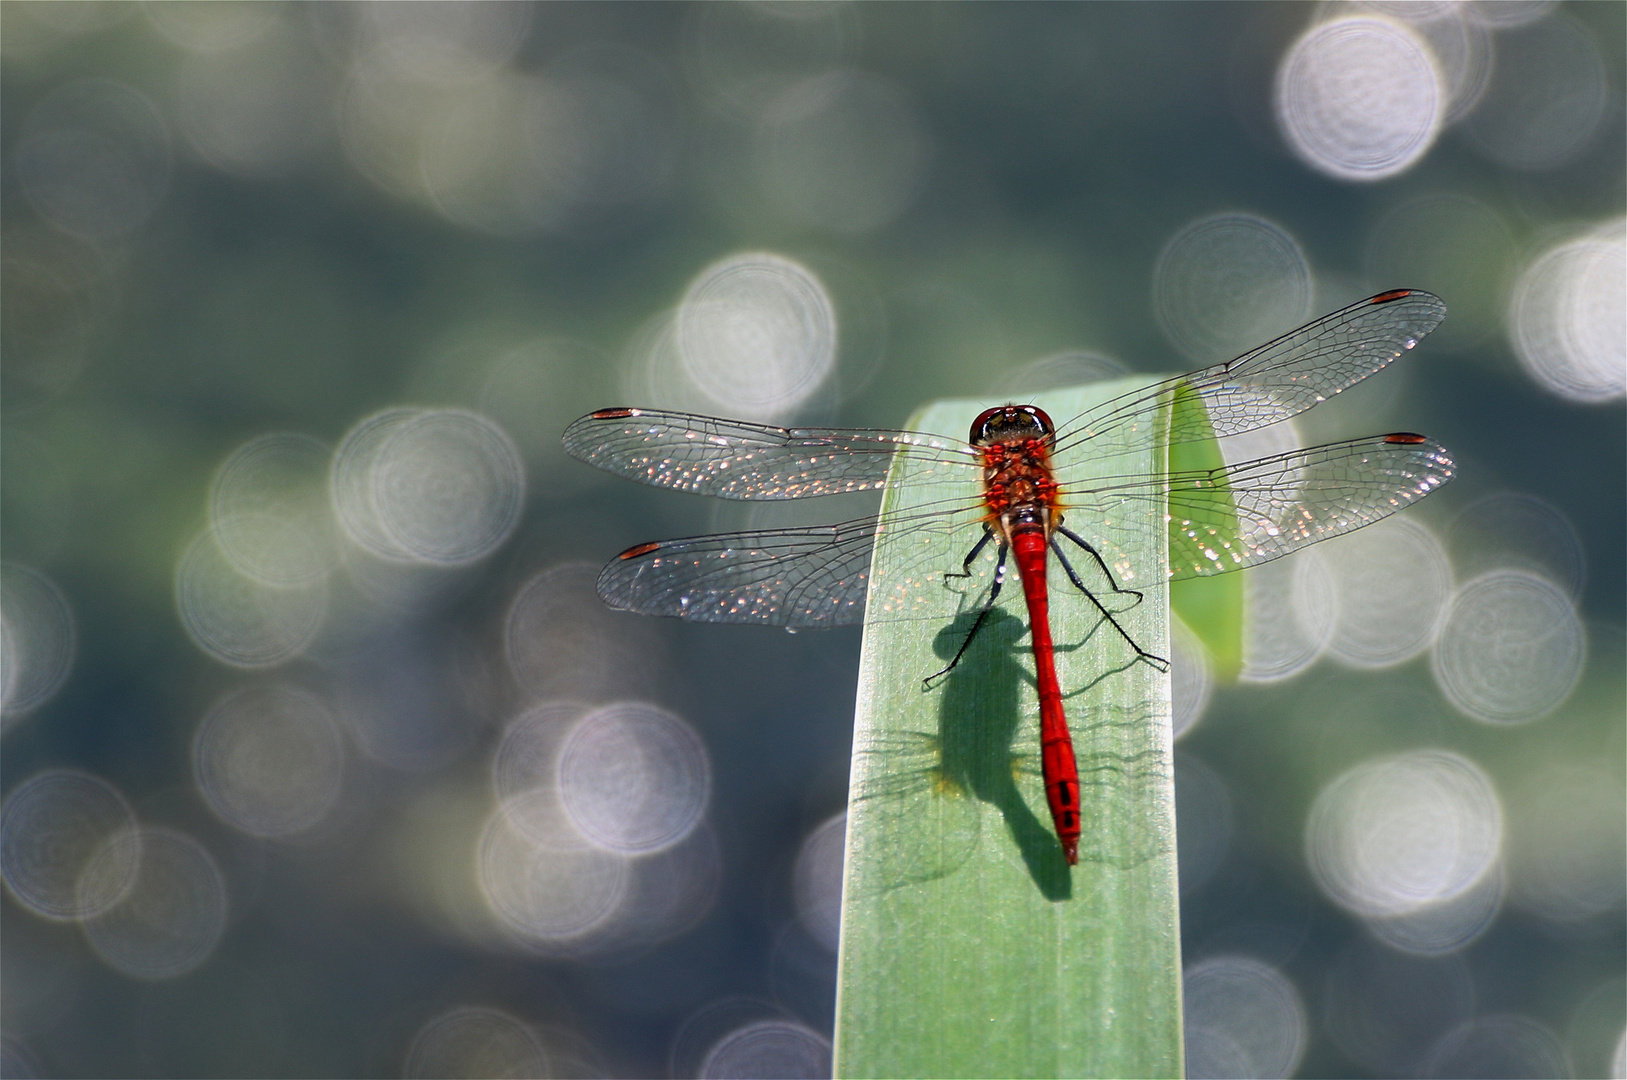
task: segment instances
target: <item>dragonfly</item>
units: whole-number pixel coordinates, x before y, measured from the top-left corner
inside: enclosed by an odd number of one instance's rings
[[[1013,563],[1026,603],[1039,709],[1042,779],[1058,842],[1069,864],[1076,864],[1080,826],[1078,773],[1056,668],[1049,614],[1048,561],[1054,557],[1073,587],[1118,631],[1138,659],[1167,669],[1167,662],[1140,648],[1103,597],[1142,600],[1131,580],[1182,580],[1241,570],[1370,524],[1422,498],[1451,479],[1455,466],[1445,447],[1422,435],[1400,432],[1298,449],[1214,468],[1180,471],[1101,467],[1143,451],[1151,437],[1173,448],[1248,432],[1287,420],[1377,372],[1417,345],[1446,315],[1441,298],[1422,290],[1393,289],[1346,306],[1229,361],[1126,392],[1058,425],[1036,405],[1012,403],[981,412],[965,440],[906,430],[783,427],[646,408],[606,408],[579,418],[563,432],[564,449],[579,460],[643,484],[732,500],[788,500],[883,489],[901,457],[909,459],[911,483],[929,486],[926,499],[831,525],[751,530],[639,543],[612,559],[598,578],[597,593],[610,608],[701,622],[744,623],[802,629],[887,620],[942,617],[942,592],[994,558],[980,612],[948,669],[954,667],[995,603]],[[1111,521],[1132,534],[1167,533],[1169,558],[1162,574],[1149,574],[1067,524]],[[872,583],[872,555],[879,536],[927,532],[962,543],[918,545],[920,565]],[[1070,548],[1087,559],[1083,576],[1068,558]]]

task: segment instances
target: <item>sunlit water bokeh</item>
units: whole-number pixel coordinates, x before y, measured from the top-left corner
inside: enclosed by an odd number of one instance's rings
[[[1416,287],[1444,297],[1448,321],[1392,369],[1289,423],[1227,441],[1231,461],[1358,435],[1421,430],[1455,452],[1455,482],[1403,516],[1250,572],[1240,679],[1229,684],[1183,627],[1172,655],[1188,1067],[1192,1076],[1623,1076],[1624,1035],[1624,534],[1624,47],[1623,5],[1510,2],[1212,5],[7,4],[0,58],[1,323],[0,812],[0,1075],[813,1076],[829,1073],[858,635],[676,625],[606,611],[593,591],[603,561],[636,541],[821,517],[817,504],[784,517],[636,487],[568,460],[557,438],[571,418],[606,405],[666,406],[781,423],[896,427],[921,402],[951,396],[1017,397],[1089,380],[1209,365],[1381,288]]]

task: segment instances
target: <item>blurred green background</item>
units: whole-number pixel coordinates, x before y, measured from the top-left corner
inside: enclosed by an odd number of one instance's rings
[[[1448,321],[1392,369],[1296,422],[1299,441],[1422,430],[1456,452],[1459,478],[1413,511],[1250,585],[1252,651],[1237,685],[1214,686],[1194,651],[1176,655],[1177,769],[1191,1075],[1622,1076],[1624,829],[1623,55],[1627,6],[1510,4],[4,4],[0,9],[4,593],[3,1072],[13,1076],[814,1075],[827,1066],[835,977],[834,912],[859,636],[656,623],[602,611],[590,590],[596,566],[633,542],[752,525],[750,513],[597,475],[557,449],[564,424],[594,407],[648,404],[810,425],[893,426],[934,397],[1012,397],[1105,374],[1178,371],[1221,360],[1362,295],[1405,285],[1442,295]],[[562,796],[574,839],[512,808]]]

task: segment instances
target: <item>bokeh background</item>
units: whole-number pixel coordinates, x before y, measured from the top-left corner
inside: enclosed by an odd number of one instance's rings
[[[590,408],[643,403],[788,422],[894,426],[934,397],[1009,397],[1110,374],[1177,371],[1223,359],[1361,295],[1404,285],[1443,295],[1449,320],[1394,368],[1252,446],[1418,429],[1455,450],[1460,477],[1403,517],[1253,573],[1245,676],[1218,686],[1189,639],[1176,655],[1179,838],[1191,1075],[1623,1076],[1624,987],[1624,5],[1414,2],[1359,5],[6,4],[0,11],[3,232],[3,1074],[8,1076],[816,1076],[829,1067],[842,830],[859,630],[804,634],[662,623],[604,612],[591,592],[596,566],[630,542],[752,524],[750,510],[616,482],[562,456],[558,432]]]

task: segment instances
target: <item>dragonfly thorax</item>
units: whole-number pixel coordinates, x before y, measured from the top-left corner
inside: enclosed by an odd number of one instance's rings
[[[1048,437],[1033,437],[1017,442],[997,442],[983,447],[984,463],[984,499],[996,532],[1007,542],[1018,526],[1039,527],[1048,535],[1059,492],[1050,464]]]

